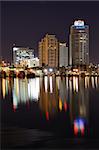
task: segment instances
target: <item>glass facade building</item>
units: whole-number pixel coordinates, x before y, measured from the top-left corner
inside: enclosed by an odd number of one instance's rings
[[[84,24],[84,21],[80,20],[78,20],[73,23],[75,24],[70,27],[70,37],[69,41],[70,39],[69,55],[69,65],[72,66],[88,65],[89,63],[89,26]]]

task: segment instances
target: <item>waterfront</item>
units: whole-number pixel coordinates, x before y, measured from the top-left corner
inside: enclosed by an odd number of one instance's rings
[[[23,78],[25,79],[13,78],[1,78],[0,80],[1,114],[1,128],[2,134],[1,138],[2,142],[2,148],[27,147],[52,147],[56,148],[58,147],[62,148],[71,147],[74,145],[74,147],[79,147],[79,145],[86,147],[98,147],[99,140],[99,107],[98,109],[99,103],[99,77],[84,77],[86,78],[78,77],[58,77],[50,76],[48,77],[46,76],[41,78],[37,77],[32,79]]]

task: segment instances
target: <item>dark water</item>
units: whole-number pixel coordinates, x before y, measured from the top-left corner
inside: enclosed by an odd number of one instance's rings
[[[92,147],[99,148],[99,77],[84,77],[86,78],[78,77],[62,77],[64,78],[56,77],[49,77],[29,79],[25,78],[26,79],[17,79],[19,78],[12,79],[8,78],[4,79],[0,79],[0,89],[1,111],[1,147],[4,148],[45,148],[68,148],[66,147],[73,148],[79,148],[81,147],[88,148]]]

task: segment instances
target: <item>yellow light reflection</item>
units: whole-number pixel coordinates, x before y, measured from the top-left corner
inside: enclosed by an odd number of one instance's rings
[[[19,81],[17,77],[16,79],[16,91],[17,97],[19,94]]]
[[[2,88],[3,98],[5,98],[6,87],[5,84],[5,79],[2,79]]]
[[[62,101],[60,97],[59,100],[59,110],[62,111]]]
[[[57,76],[56,81],[58,87],[58,91],[60,88],[60,77],[58,77]]]

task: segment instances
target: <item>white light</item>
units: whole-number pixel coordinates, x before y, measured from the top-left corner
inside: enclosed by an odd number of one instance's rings
[[[40,74],[40,71],[39,70],[35,71],[39,74]]]
[[[36,79],[29,79],[28,82],[28,94],[30,99],[33,100],[38,101],[39,93],[39,86],[40,88],[39,82],[39,78],[34,78]]]
[[[54,70],[51,68],[49,68],[49,72],[52,72]]]
[[[44,69],[44,72],[47,73],[47,69]]]
[[[96,76],[95,78],[95,83],[97,88],[98,87],[98,83],[97,80],[98,80]]]
[[[70,91],[72,91],[72,82],[69,78],[69,83]]]
[[[85,77],[85,88],[89,87],[89,77]]]
[[[66,77],[66,89],[68,89],[68,77]]]
[[[47,92],[48,82],[48,77],[45,76],[44,82],[45,84],[45,92]]]
[[[74,23],[75,26],[84,26],[84,21],[80,20],[76,21]]]
[[[13,51],[16,51],[20,48],[15,47],[14,46]]]
[[[74,91],[78,92],[78,78],[77,77],[73,77],[73,85]]]
[[[53,93],[53,89],[52,82],[52,77],[50,75],[50,93]]]

